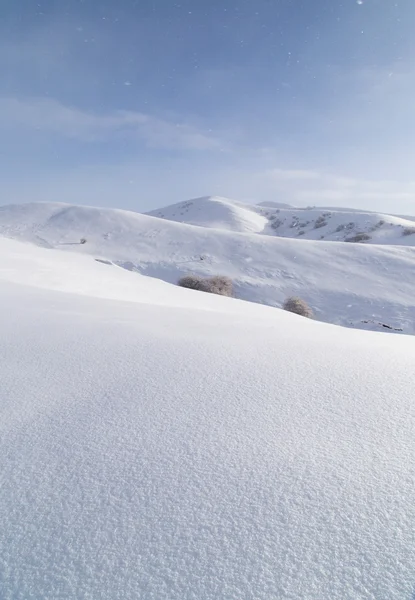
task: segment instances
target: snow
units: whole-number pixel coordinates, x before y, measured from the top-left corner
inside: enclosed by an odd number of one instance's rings
[[[415,229],[413,221],[394,216],[371,212],[338,210],[330,210],[318,208],[311,209],[283,209],[275,211],[265,210],[265,214],[269,221],[268,227],[264,229],[264,233],[284,237],[297,238],[301,236],[305,239],[313,240],[336,241],[383,245],[402,245],[415,246]],[[355,237],[363,234],[364,237],[360,240]]]
[[[157,279],[149,278],[136,273],[132,273],[110,262],[58,251],[35,247],[12,239],[0,238],[0,283],[10,283],[44,289],[71,293],[98,298],[135,302],[145,302],[155,305],[179,306],[183,308],[194,308],[196,295],[199,310],[213,310],[216,305],[211,295],[188,291],[184,294],[182,289]],[[251,313],[255,314],[256,306],[240,301],[229,302],[226,298],[221,311],[236,313],[241,312],[245,315]]]
[[[0,586],[2,600],[154,599],[159,600],[209,599],[412,600],[414,590],[415,463],[413,385],[414,338],[353,330],[308,320],[268,307],[183,289],[74,253],[42,248],[9,239],[0,239],[0,372],[2,391],[0,430]]]
[[[191,225],[127,211],[57,204],[17,204],[0,209],[0,234],[42,246],[44,253],[36,254],[44,263],[55,249],[62,250],[62,266],[69,255],[85,255],[111,264],[99,264],[104,282],[99,296],[107,293],[109,270],[117,271],[117,277],[121,278],[120,268],[163,280],[175,284],[181,276],[190,272],[202,275],[222,274],[233,278],[237,298],[277,307],[290,295],[300,296],[312,306],[318,320],[354,327],[369,327],[364,321],[370,321],[369,328],[386,331],[383,324],[410,334],[415,333],[415,318],[413,273],[415,258],[415,247],[409,246],[342,243],[302,239],[290,239],[255,233],[241,233]],[[110,289],[113,299],[119,299],[119,289],[129,288],[128,299],[135,299],[136,291],[132,279],[123,277]],[[55,289],[70,290],[74,281],[65,283],[71,267],[65,265]],[[84,287],[90,293],[89,277],[85,269]],[[71,263],[75,280],[78,276],[75,263]],[[79,244],[81,237],[88,239],[85,245]],[[378,222],[378,215],[371,216],[373,222]],[[38,277],[36,268],[32,279]],[[22,271],[16,268],[17,278]],[[344,220],[351,220],[347,213]]]
[[[174,221],[183,222],[193,225],[238,232],[247,233],[258,233],[263,231],[268,223],[267,219],[256,211],[255,207],[240,203],[220,197],[203,197],[173,205],[148,213],[149,215]]]
[[[366,234],[367,238],[360,242],[372,244],[407,245],[415,246],[415,233],[414,218],[407,218],[354,209],[322,207],[296,208],[284,203],[270,202],[250,205],[222,197],[203,197],[169,206],[147,213],[151,216],[194,225],[243,233],[257,233],[284,237],[331,241],[351,241],[357,234]]]

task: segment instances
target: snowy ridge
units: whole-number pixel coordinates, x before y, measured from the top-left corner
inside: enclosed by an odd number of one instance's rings
[[[219,197],[207,197],[187,201],[163,208],[148,214],[162,218],[200,226],[233,231],[259,233],[283,237],[308,239],[312,240],[343,241],[359,243],[401,245],[415,246],[415,225],[411,220],[395,216],[342,208],[314,208],[298,209],[282,203],[272,202],[250,205]]]
[[[381,246],[347,243],[324,243],[299,239],[284,239],[271,235],[245,234],[189,225],[127,211],[54,204],[31,204],[5,207],[0,210],[0,235],[28,241],[44,247],[85,254],[114,263],[126,269],[174,283],[183,275],[191,272],[203,275],[223,274],[233,278],[237,298],[279,307],[287,296],[300,295],[313,307],[317,319],[342,325],[383,330],[382,323],[407,333],[415,333],[415,319],[413,271],[415,259],[415,248],[408,246]],[[86,238],[87,244],[80,244],[81,238]]]
[[[415,589],[413,527],[415,517],[413,365],[415,338],[350,330],[308,320],[272,308],[187,290],[79,255],[0,238],[0,372],[2,391],[0,430],[0,586],[2,599],[78,600],[82,598],[109,600],[257,599],[308,600],[412,600]],[[51,236],[63,217],[78,225],[78,210],[62,213],[40,232]],[[308,241],[307,246],[330,247]],[[108,212],[99,213],[102,225]],[[356,247],[356,252],[376,249]]]
[[[147,213],[151,216],[206,227],[237,232],[252,233],[262,233],[268,223],[267,218],[258,211],[254,207],[219,197],[203,197],[173,205]]]
[[[298,238],[302,236],[305,239],[356,243],[402,245],[415,246],[415,227],[413,222],[399,217],[370,212],[318,209],[279,209],[275,210],[261,209],[261,213],[268,219],[269,224],[263,233],[274,234],[283,237]]]

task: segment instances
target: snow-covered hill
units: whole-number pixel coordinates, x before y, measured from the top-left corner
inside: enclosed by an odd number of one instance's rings
[[[415,591],[413,528],[415,516],[415,469],[413,379],[414,338],[350,330],[308,320],[272,308],[183,289],[82,256],[0,238],[0,369],[1,391],[0,450],[0,593],[2,600],[156,599],[293,600],[411,600]],[[91,235],[98,223],[114,223],[114,213],[67,211],[66,218],[78,236],[82,216]],[[63,215],[55,218],[32,235],[63,235]],[[133,218],[118,214],[119,235],[136,252],[126,224]],[[331,245],[286,241],[290,244],[323,248]],[[44,220],[47,207],[41,207],[37,217]],[[237,239],[223,233],[217,240]],[[356,247],[358,253],[377,249]]]
[[[353,243],[403,245],[415,246],[415,227],[413,222],[394,216],[369,212],[332,210],[314,208],[312,209],[261,209],[261,214],[267,218],[269,222],[268,228],[264,228],[264,233],[273,234],[283,237],[297,238],[302,236],[306,239],[314,240],[337,241]]]
[[[191,272],[203,275],[225,274],[234,279],[236,297],[273,306],[280,306],[288,295],[300,295],[314,308],[317,319],[340,324],[383,330],[382,323],[411,334],[415,332],[414,282],[415,248],[400,246],[330,243],[252,234],[245,234],[189,225],[126,211],[55,204],[31,204],[3,207],[0,211],[0,235],[33,242],[41,246],[85,254],[174,284],[184,274]],[[80,244],[80,238],[86,238],[86,244]]]
[[[341,241],[370,244],[415,245],[415,227],[413,221],[399,217],[377,213],[346,209],[311,208],[301,209],[284,204],[270,202],[257,205],[250,205],[219,197],[205,197],[180,203],[149,213],[150,215],[184,223],[233,231],[271,235],[293,238],[301,237],[312,240]]]
[[[175,221],[200,226],[230,231],[249,233],[262,233],[268,224],[268,219],[256,207],[219,197],[203,197],[172,205],[159,210],[151,211],[148,215]]]

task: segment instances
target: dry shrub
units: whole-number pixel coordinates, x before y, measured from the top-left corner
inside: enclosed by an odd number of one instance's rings
[[[206,280],[209,287],[208,292],[226,296],[231,297],[233,293],[233,286],[232,281],[229,277],[223,276],[215,276]]]
[[[321,228],[327,225],[327,222],[323,216],[321,216],[315,221],[314,228],[315,229]]]
[[[355,235],[345,239],[346,242],[359,243],[371,240],[372,239],[370,235],[366,233],[362,232]]]
[[[313,313],[311,308],[307,304],[305,301],[298,297],[290,297],[285,300],[283,305],[283,309],[289,312],[291,312],[304,317],[311,318],[313,317]]]
[[[233,293],[233,287],[232,280],[225,276],[215,276],[208,278],[204,278],[194,274],[190,274],[181,278],[178,282],[179,286],[191,289],[230,297]]]
[[[205,280],[201,277],[193,274],[188,275],[184,276],[179,279],[178,286],[201,291],[207,291],[206,286]]]
[[[271,226],[274,230],[280,227],[283,223],[283,221],[277,218],[276,218],[272,220],[271,225]]]

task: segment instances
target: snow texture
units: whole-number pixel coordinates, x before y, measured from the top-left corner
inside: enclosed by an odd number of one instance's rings
[[[412,439],[415,425],[413,358],[415,338],[353,330],[308,320],[273,308],[183,289],[81,256],[2,239],[0,255],[0,342],[2,395],[0,429],[0,587],[2,600],[138,600],[270,600],[412,600],[414,592],[415,446]]]

